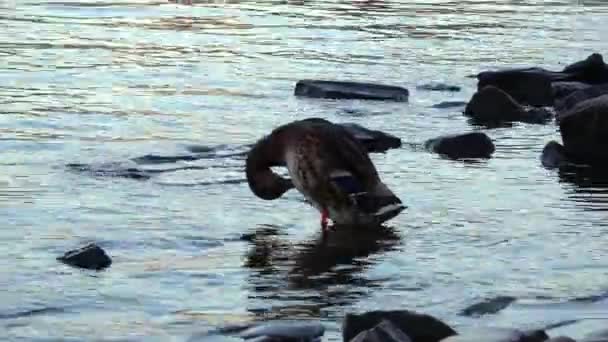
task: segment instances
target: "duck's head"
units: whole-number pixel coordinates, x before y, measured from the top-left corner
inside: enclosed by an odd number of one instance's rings
[[[249,187],[254,194],[258,197],[265,200],[273,200],[279,198],[287,191],[294,187],[292,181],[284,178],[272,171],[271,167],[284,165],[283,156],[283,145],[275,135],[270,135],[259,140],[248,153],[246,161],[246,175]]]

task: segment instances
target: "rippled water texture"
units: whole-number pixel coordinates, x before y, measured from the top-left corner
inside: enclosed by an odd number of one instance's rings
[[[498,149],[491,161],[471,164],[446,160],[411,146],[438,135],[476,129],[461,114],[461,108],[437,109],[430,106],[443,101],[468,101],[474,90],[476,80],[465,76],[493,67],[537,65],[557,70],[594,52],[606,53],[608,10],[603,1],[463,1],[429,0],[407,1],[257,1],[195,2],[192,6],[155,0],[43,1],[0,1],[0,256],[0,333],[12,340],[118,338],[177,341],[217,325],[276,318],[321,319],[329,328],[328,339],[339,339],[338,326],[344,312],[408,307],[436,315],[456,326],[488,324],[537,326],[574,318],[608,318],[608,313],[584,301],[564,310],[559,303],[604,293],[608,288],[606,261],[608,190],[605,183],[544,170],[538,157],[546,141],[559,138],[555,125],[527,125],[484,130],[495,140]],[[386,182],[410,206],[383,231],[358,235],[342,232],[323,245],[319,239],[319,216],[295,191],[272,203],[255,198],[244,182],[242,151],[256,139],[281,123],[312,116],[384,130],[404,139],[403,148],[372,156]],[[306,78],[361,80],[407,86],[411,92],[409,104],[295,98],[292,94],[296,80]],[[90,241],[98,242],[115,259],[106,272],[94,273],[72,269],[55,261],[55,256]],[[475,319],[458,314],[469,305],[498,295],[518,298],[505,312]],[[415,90],[416,85],[432,81],[461,85],[464,90],[454,93]],[[147,155],[196,156],[182,161],[139,158]]]

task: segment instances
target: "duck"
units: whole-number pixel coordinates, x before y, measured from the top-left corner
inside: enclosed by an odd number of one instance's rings
[[[254,143],[247,153],[245,171],[248,185],[254,195],[264,200],[276,200],[288,191],[294,188],[304,196],[305,200],[321,213],[321,227],[323,232],[328,232],[330,219],[335,226],[343,225],[356,226],[380,225],[396,216],[406,208],[400,199],[382,180],[364,145],[350,132],[343,126],[321,118],[308,118],[290,122],[277,127]],[[271,167],[286,167],[290,178],[285,178],[274,172]]]

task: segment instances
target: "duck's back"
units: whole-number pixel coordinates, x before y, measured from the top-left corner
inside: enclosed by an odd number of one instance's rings
[[[285,154],[285,160],[292,177],[299,177],[310,187],[314,187],[314,183],[330,181],[332,177],[340,178],[347,187],[352,188],[357,184],[364,190],[369,187],[373,187],[379,180],[378,173],[365,148],[354,136],[343,127],[322,119],[305,119],[293,123],[287,126],[284,132]],[[310,175],[310,179],[306,179]]]

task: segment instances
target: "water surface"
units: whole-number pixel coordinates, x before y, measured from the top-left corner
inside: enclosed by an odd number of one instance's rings
[[[542,315],[527,306],[547,308],[578,298],[603,294],[608,287],[605,257],[608,200],[606,184],[572,177],[542,168],[538,157],[546,141],[560,138],[555,125],[518,124],[493,130],[474,127],[461,115],[461,108],[437,109],[429,107],[442,101],[467,101],[475,90],[475,79],[466,76],[489,68],[535,65],[557,70],[594,52],[606,53],[608,9],[602,1],[458,1],[436,0],[398,1],[208,1],[185,5],[156,0],[44,1],[0,1],[0,220],[3,224],[0,233],[0,330],[8,340],[58,338],[81,340],[123,338],[135,340],[180,341],[216,325],[276,318],[319,319],[328,326],[328,340],[339,340],[339,324],[346,311],[409,308],[433,314],[458,327],[485,324],[539,326],[577,317],[608,317],[595,306]],[[400,136],[405,147],[372,157],[387,184],[410,206],[381,232],[336,235],[324,244],[319,239],[319,216],[295,191],[272,203],[255,198],[244,182],[242,148],[281,123],[314,115],[338,122],[353,122]],[[359,80],[407,86],[411,92],[409,104],[295,98],[292,94],[296,80],[304,78]],[[496,141],[497,151],[490,161],[472,164],[448,160],[410,147],[436,135],[482,129]],[[109,271],[96,273],[71,269],[54,260],[60,253],[90,241],[100,243],[115,260]],[[458,315],[467,306],[495,296],[514,296],[520,302],[501,315],[476,318]],[[149,155],[192,155],[191,146],[199,146],[198,159],[143,165],[138,157]],[[459,93],[417,91],[414,86],[431,81],[463,86]],[[150,177],[114,177],[98,170],[151,169]],[[92,172],[74,171],[68,164],[91,165]]]

